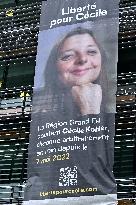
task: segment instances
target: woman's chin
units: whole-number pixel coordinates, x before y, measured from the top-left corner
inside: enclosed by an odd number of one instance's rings
[[[97,79],[85,78],[82,77],[81,79],[81,77],[79,78],[75,78],[67,79],[61,78],[61,81],[65,87],[67,87],[80,86],[92,83]]]
[[[81,86],[92,83],[90,80],[84,80],[78,79],[80,80],[76,80],[72,82],[71,83],[72,86]]]

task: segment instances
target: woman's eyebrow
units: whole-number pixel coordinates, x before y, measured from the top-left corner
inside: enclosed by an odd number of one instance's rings
[[[70,52],[74,52],[73,51],[72,49],[67,49],[69,50],[60,51],[58,54],[58,56],[59,58],[66,54]]]
[[[98,47],[96,45],[92,45],[90,44],[86,47]]]
[[[59,53],[70,52],[74,50],[75,49],[66,49],[68,50],[64,50]]]
[[[72,49],[68,49],[66,50],[60,51],[60,54],[67,53],[67,52],[71,52],[72,51],[73,53],[74,49],[75,48],[70,48]],[[92,48],[93,47],[97,48],[97,45],[90,44],[86,46],[88,47],[86,48],[91,47]]]

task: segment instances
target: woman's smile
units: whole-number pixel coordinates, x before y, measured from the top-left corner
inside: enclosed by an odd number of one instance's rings
[[[69,72],[72,74],[76,76],[82,76],[86,74],[87,74],[90,69],[91,68],[77,68]]]

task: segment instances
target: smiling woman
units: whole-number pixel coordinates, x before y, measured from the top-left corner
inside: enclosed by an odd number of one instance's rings
[[[57,61],[57,65],[60,77],[64,84],[68,86],[81,85],[82,85],[94,82],[98,77],[100,73],[101,67],[101,54],[99,49],[93,38],[88,34],[77,34],[66,39],[61,46],[59,50],[59,56]]]
[[[56,108],[65,112],[69,111],[78,113],[82,115],[93,114],[98,114],[102,111],[104,107],[102,105],[106,98],[106,73],[104,72],[106,60],[105,53],[103,49],[99,45],[92,32],[88,29],[78,27],[70,32],[53,48],[49,57],[45,71],[45,83],[46,91],[45,95],[50,98],[50,106],[52,111],[56,106]],[[75,108],[72,110],[73,106]]]

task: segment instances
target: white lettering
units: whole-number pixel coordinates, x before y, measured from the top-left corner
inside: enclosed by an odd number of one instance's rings
[[[50,24],[50,28],[51,28],[56,25],[58,25],[62,23],[68,23],[72,21],[73,17],[68,17],[64,18],[55,20],[52,20]]]
[[[69,13],[69,6],[67,12],[64,11],[64,7],[62,10],[62,15],[70,14]]]
[[[80,13],[76,15],[76,20],[82,20],[84,18],[84,14],[82,13]]]
[[[78,7],[77,10],[77,12],[81,12],[82,11],[82,7]]]

